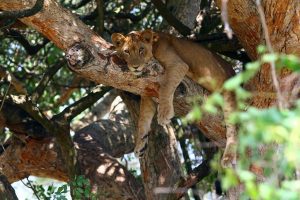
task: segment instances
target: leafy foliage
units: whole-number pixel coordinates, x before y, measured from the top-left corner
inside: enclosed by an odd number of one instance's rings
[[[286,67],[297,72],[300,68],[299,58],[293,55],[274,54],[266,53],[264,47],[259,47],[257,52],[262,53],[260,59],[247,64],[245,70],[229,80],[224,85],[224,89],[230,90],[235,92],[239,106],[236,111],[231,116],[232,121],[238,125],[239,129],[239,138],[238,153],[239,157],[236,169],[228,169],[222,170],[215,160],[213,166],[217,169],[223,171],[222,185],[225,190],[243,183],[245,187],[245,192],[241,198],[244,199],[263,199],[267,200],[282,199],[299,199],[300,193],[299,171],[300,161],[300,101],[295,101],[287,108],[281,110],[276,107],[272,107],[267,109],[259,109],[251,106],[245,107],[247,100],[254,95],[244,89],[241,85],[246,82],[254,76],[260,68],[261,65],[273,62],[277,63],[277,68]],[[222,102],[220,94],[214,93],[209,98],[200,108],[196,106],[187,117],[188,120],[200,117],[202,111],[214,113],[218,106],[222,106]]]
[[[74,199],[78,200],[83,199],[89,199],[96,200],[96,196],[95,195],[91,193],[91,188],[90,181],[82,176],[78,176],[74,181],[69,183],[71,185],[69,186],[73,188],[73,191],[72,191]]]
[[[66,196],[69,191],[68,189],[68,185],[66,184],[61,185],[63,186],[58,187],[51,185],[46,187],[42,185],[36,184],[32,181],[28,179],[27,178],[27,182],[25,185],[33,190],[34,194],[38,200],[67,200],[67,198]]]
[[[73,198],[74,200],[89,199],[93,200],[96,199],[96,195],[91,192],[91,188],[90,181],[84,177],[82,176],[78,176],[75,180],[67,184],[64,184],[58,187],[53,185],[47,186],[39,185],[28,179],[27,180],[26,186],[32,189],[37,199],[42,200],[67,200],[67,195],[70,191],[69,190],[70,187],[72,187]]]

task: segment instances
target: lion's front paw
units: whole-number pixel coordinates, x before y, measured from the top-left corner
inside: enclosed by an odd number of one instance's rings
[[[226,145],[221,162],[222,167],[225,168],[234,168],[236,166],[237,150],[237,146],[236,142],[227,142]]]
[[[141,158],[143,157],[147,148],[148,144],[148,139],[149,135],[147,134],[146,134],[140,138],[139,137],[135,147],[134,152],[136,156],[136,157]]]
[[[174,112],[173,107],[174,106],[170,105],[159,104],[158,109],[157,119],[159,124],[162,125],[166,125],[170,123],[171,119],[174,115]]]

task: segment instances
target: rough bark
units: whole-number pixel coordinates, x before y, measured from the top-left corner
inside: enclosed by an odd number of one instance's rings
[[[165,200],[171,197],[173,188],[175,188],[176,184],[180,179],[183,175],[183,174],[177,148],[177,142],[172,126],[163,127],[159,125],[155,119],[152,123],[149,139],[146,151],[144,157],[140,159],[140,165],[145,192],[147,199]],[[127,107],[131,115],[132,120],[136,126],[138,120],[139,112],[139,101],[131,95],[125,92],[121,92],[121,96]]]
[[[108,49],[112,46],[107,42],[97,35],[78,19],[68,11],[62,8],[59,4],[52,0],[46,0],[42,11],[33,16],[21,19],[22,22],[34,28],[48,38],[55,44],[69,55],[68,60],[72,70],[81,76],[97,83],[108,85],[137,94],[158,97],[158,81],[157,62],[154,69],[142,77],[137,77],[128,71],[126,65]],[[199,123],[200,128],[206,136],[214,141],[220,146],[224,145],[225,133],[225,129],[222,123],[223,119],[221,114],[217,115],[207,115],[203,117]],[[196,94],[206,97],[208,93],[198,85],[187,79],[188,87],[179,92],[180,96],[174,100],[176,115],[186,114],[190,109],[190,105],[186,102],[184,97],[193,96]],[[33,0],[29,1],[5,0],[0,3],[0,9],[7,10],[15,10],[32,6]],[[78,54],[84,55],[85,60],[78,60]],[[153,71],[155,75],[151,75]]]
[[[134,147],[133,139],[131,129],[129,129],[121,123],[114,122],[107,120],[103,120],[92,124],[75,133],[74,140],[75,146],[77,150],[77,157],[78,163],[84,174],[91,181],[93,192],[100,194],[99,199],[145,199],[142,184],[134,177],[112,156],[118,157],[132,151]],[[47,177],[63,181],[69,181],[69,179],[62,156],[57,143],[54,138],[50,137],[38,140],[29,137],[22,141],[17,139],[13,139],[9,146],[0,154],[1,172],[6,175],[10,183],[22,179],[31,175],[43,177]]]
[[[173,12],[174,16],[184,24],[187,26],[192,30],[193,30],[196,24],[196,18],[200,11],[200,6],[201,0],[171,0],[167,1],[167,6],[169,9],[169,10]]]
[[[16,195],[14,190],[4,175],[0,174],[0,199],[7,200],[18,200],[17,196]]]
[[[294,54],[300,57],[300,14],[299,16],[300,5],[298,0],[282,0],[278,1],[270,0],[261,1],[265,16],[269,34],[272,46],[275,52],[279,52],[289,54]],[[253,60],[258,58],[256,47],[260,44],[265,44],[265,40],[260,19],[258,13],[255,1],[236,0],[234,1],[228,1],[228,14],[231,27],[249,56]],[[266,64],[262,66],[262,67],[256,76],[247,83],[245,87],[256,94],[252,100],[251,105],[262,108],[272,106],[276,101],[276,97],[272,80],[270,66]],[[279,81],[283,81],[286,76],[290,74],[289,70],[283,69],[278,73]],[[217,4],[221,5],[221,0],[219,0]]]

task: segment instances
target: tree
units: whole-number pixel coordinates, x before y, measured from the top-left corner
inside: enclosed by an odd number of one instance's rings
[[[191,35],[198,42],[227,57],[243,63],[259,58],[255,47],[269,41],[276,52],[299,54],[298,50],[299,24],[298,5],[296,0],[282,1],[266,0],[262,5],[240,0],[221,5],[221,1],[216,2],[219,7],[223,9],[225,24],[229,22],[235,35],[231,41],[222,33],[220,12],[213,1],[193,1],[193,5],[185,1],[170,1],[166,4],[161,1],[129,1],[125,3],[118,1],[96,1],[96,5],[84,0],[75,2],[47,0],[43,1],[25,1],[5,0],[0,3],[3,37],[1,57],[1,77],[7,80],[3,82],[0,115],[0,122],[5,138],[0,156],[1,164],[1,171],[11,183],[31,175],[53,178],[64,181],[76,181],[76,177],[81,174],[90,180],[93,192],[98,193],[98,198],[111,199],[175,199],[180,197],[200,180],[211,172],[208,162],[216,149],[203,149],[206,159],[192,171],[185,142],[191,135],[185,134],[180,138],[186,169],[189,174],[185,175],[181,168],[176,145],[176,136],[180,131],[171,127],[163,128],[153,122],[148,151],[145,158],[140,160],[143,185],[127,168],[120,164],[116,158],[132,151],[134,146],[133,137],[138,116],[138,97],[132,94],[158,96],[158,77],[162,70],[159,63],[151,63],[147,72],[141,77],[137,78],[126,69],[126,64],[114,54],[108,41],[109,35],[114,32],[127,32],[138,29],[162,27],[166,29],[168,24],[175,28],[174,32],[186,36]],[[275,80],[271,78],[272,66],[265,64],[257,74],[245,86],[250,92],[259,94],[249,104],[258,107],[268,107],[275,104],[278,90],[273,84]],[[225,130],[222,113],[213,114],[205,113],[196,125],[206,138],[189,139],[201,143],[209,141],[222,148],[225,143]],[[174,105],[177,116],[184,116],[191,110],[192,104],[185,99],[198,95],[205,99],[210,94],[198,84],[186,79],[177,89]],[[103,108],[107,93],[114,97],[113,92],[120,96],[125,104],[130,115],[121,113],[122,121],[107,119],[92,120]],[[103,99],[83,121],[86,127],[76,128],[74,138],[70,136],[72,120],[94,104],[99,98]],[[160,187],[169,187],[174,191],[166,194],[154,195],[153,190]],[[269,38],[265,37],[265,30],[261,12],[258,8],[263,8]],[[291,72],[284,68],[280,71],[279,81],[283,80]],[[194,27],[192,22],[198,14],[198,24]],[[20,23],[32,28],[20,30]],[[68,10],[75,9],[77,17]],[[73,73],[62,67],[67,65]],[[92,90],[97,83],[102,85]],[[6,139],[9,134],[16,136]],[[184,190],[174,190],[177,186]],[[274,94],[266,97],[265,93]],[[86,94],[83,98],[83,89]],[[37,34],[33,29],[42,34]],[[64,107],[58,107],[64,103]]]

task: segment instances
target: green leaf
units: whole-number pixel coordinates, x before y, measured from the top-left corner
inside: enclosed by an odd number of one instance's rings
[[[67,185],[65,184],[63,185],[57,189],[57,193],[61,194],[62,193],[67,193]]]
[[[246,71],[257,71],[260,67],[261,63],[259,61],[255,61],[253,62],[247,63],[245,67],[246,69]]]
[[[274,189],[271,185],[263,183],[259,185],[259,190],[260,194],[263,199],[272,199],[273,194],[272,196],[273,192],[274,194]]]
[[[238,173],[240,179],[243,181],[254,181],[256,177],[252,172],[244,170],[240,170],[236,172]]]
[[[75,191],[77,191],[82,194],[84,193],[84,190],[83,189],[79,187],[80,188],[76,188]]]
[[[84,196],[87,198],[91,196],[90,194],[90,190],[85,190],[84,192]]]
[[[225,175],[222,179],[222,188],[223,186],[224,190],[227,190],[232,187],[237,185],[238,184],[238,180],[236,175],[234,171],[231,169],[225,169]]]
[[[293,55],[281,55],[280,58],[280,64],[284,66],[282,67],[286,67],[294,71],[300,71],[300,60],[297,56]]]
[[[188,123],[188,122],[200,120],[202,116],[202,112],[201,111],[200,106],[196,105],[194,105],[193,109],[187,114],[185,118],[183,118],[183,123]]]
[[[260,45],[257,47],[257,51],[260,55],[261,54],[265,53],[267,49],[265,45]]]
[[[243,83],[243,79],[242,74],[238,74],[236,75],[225,82],[223,87],[227,90],[230,91],[232,91],[237,88]]]
[[[274,53],[270,54],[272,53],[268,54],[264,54],[261,58],[262,62],[267,63],[276,62],[278,60],[279,56],[278,54]]]

